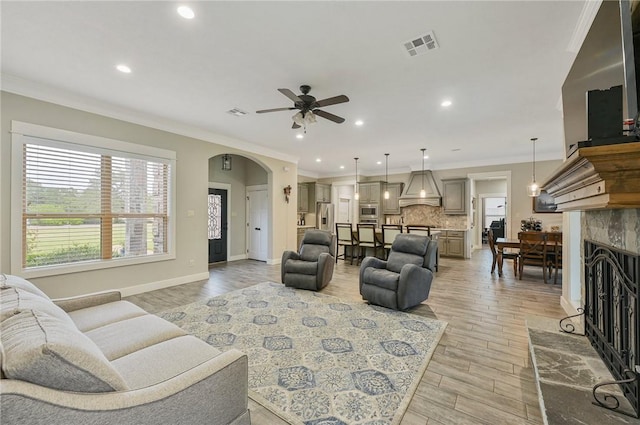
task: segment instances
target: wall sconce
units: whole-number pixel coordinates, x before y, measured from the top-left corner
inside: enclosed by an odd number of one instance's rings
[[[225,171],[231,171],[232,169],[232,159],[231,155],[227,154],[224,154],[222,157],[222,170]]]
[[[289,198],[291,193],[292,187],[289,185],[284,188],[284,193],[286,202],[289,203]]]

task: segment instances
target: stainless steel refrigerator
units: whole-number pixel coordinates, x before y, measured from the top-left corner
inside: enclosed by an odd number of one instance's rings
[[[334,232],[334,204],[326,203],[316,203],[316,228],[329,231]]]

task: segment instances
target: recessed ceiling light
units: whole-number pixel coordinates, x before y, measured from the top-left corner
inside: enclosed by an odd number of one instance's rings
[[[129,66],[122,64],[120,64],[116,66],[116,69],[120,71],[120,72],[127,73],[131,73],[132,71],[130,67]]]
[[[296,137],[298,139],[302,139],[304,138],[303,134],[297,134]]]
[[[382,163],[382,161],[377,161],[376,163],[377,165],[381,165]]]
[[[181,6],[177,8],[177,11],[179,15],[186,19],[192,19],[196,16],[194,12],[190,7],[186,6]]]
[[[452,105],[452,101],[448,100],[446,100],[441,103],[442,108],[443,107],[448,107]]]
[[[320,163],[318,162],[321,162],[321,160],[322,159],[318,158],[317,157],[316,162]]]
[[[362,126],[364,124],[362,120],[357,120],[356,122],[355,120],[355,125],[358,126]]]
[[[338,168],[343,169],[346,167],[343,165],[342,165]]]

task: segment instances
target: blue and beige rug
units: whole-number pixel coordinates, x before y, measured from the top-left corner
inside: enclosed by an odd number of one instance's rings
[[[291,423],[310,425],[336,425],[341,424],[386,425],[399,423],[423,374],[447,323],[410,314],[368,305],[363,302],[349,302],[316,292],[287,288],[279,283],[267,282],[161,313],[161,316],[223,351],[234,347],[248,354],[250,398]]]

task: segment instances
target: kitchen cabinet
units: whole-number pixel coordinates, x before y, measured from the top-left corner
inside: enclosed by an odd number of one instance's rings
[[[449,180],[442,180],[443,188],[443,205],[445,214],[456,215],[463,215],[467,213],[466,202],[466,187],[467,179],[451,179]]]
[[[315,186],[315,198],[316,202],[330,202],[331,200],[331,185],[326,184],[322,184],[316,183]]]
[[[305,233],[308,228],[309,227],[298,227],[297,232],[297,248],[296,248],[298,251],[300,246]]]
[[[305,213],[309,212],[309,184],[299,183],[298,186],[298,198],[297,211],[300,213]]]
[[[462,230],[442,230],[438,239],[438,245],[439,255],[442,256],[464,258],[466,235],[467,232]]]
[[[389,199],[382,198],[382,214],[400,214],[401,212],[399,204],[399,199],[402,193],[404,183],[387,183],[386,188],[389,192]],[[382,184],[383,189],[386,184]]]
[[[359,203],[362,204],[379,204],[381,197],[381,182],[370,182],[366,183],[358,183],[360,196]]]

